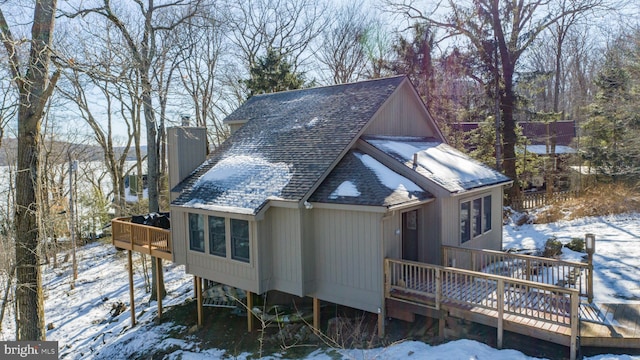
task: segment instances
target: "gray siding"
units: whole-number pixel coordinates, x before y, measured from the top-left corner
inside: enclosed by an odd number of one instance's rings
[[[169,188],[171,189],[184,179],[194,170],[206,160],[206,128],[176,127],[172,127],[167,129],[169,176]],[[172,199],[178,194],[172,194]]]
[[[171,228],[172,250],[175,264],[187,264],[186,252],[188,243],[186,239],[187,230],[187,225],[185,212],[181,208],[171,207],[170,213],[171,223]]]
[[[390,98],[383,106],[373,119],[371,123],[365,131],[365,135],[407,136],[439,137],[433,125],[432,121],[428,120],[429,116],[420,100],[415,94],[408,83],[404,83]]]
[[[314,229],[314,250],[316,262],[316,289],[311,295],[323,300],[352,307],[371,312],[377,312],[383,305],[383,264],[381,234],[381,214],[356,211],[325,209],[313,209]]]
[[[260,225],[261,235],[260,239],[261,245],[261,253],[265,265],[261,274],[262,288],[266,290],[277,290],[299,296],[304,296],[303,285],[303,276],[304,272],[303,263],[303,253],[301,241],[301,235],[302,229],[300,209],[296,208],[285,208],[271,207],[267,212],[264,220],[260,222],[266,225]]]
[[[221,214],[215,214],[195,209],[187,211],[178,207],[172,207],[171,213],[173,250],[175,255],[174,262],[178,264],[185,264],[185,271],[190,274],[257,293],[259,292],[258,270],[260,266],[260,262],[257,241],[257,225],[255,221],[249,221],[250,253],[250,263],[243,262],[208,254],[208,238],[205,237],[205,253],[189,250],[188,221],[188,212],[210,215],[225,216]],[[228,246],[227,251],[231,251]]]

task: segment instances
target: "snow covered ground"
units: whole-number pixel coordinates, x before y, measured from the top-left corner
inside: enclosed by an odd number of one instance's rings
[[[227,358],[231,356],[220,349],[201,350],[197,339],[184,340],[171,338],[169,334],[180,326],[170,323],[154,324],[157,308],[156,303],[148,303],[141,274],[134,274],[135,283],[136,309],[139,325],[130,330],[130,314],[128,310],[114,317],[111,316],[112,307],[119,302],[129,304],[126,252],[117,252],[108,244],[94,243],[81,248],[78,253],[79,263],[79,277],[72,289],[70,264],[66,263],[58,269],[45,268],[46,322],[54,327],[47,331],[47,339],[59,342],[61,359],[127,359],[136,357],[150,349],[167,350],[166,359],[210,359]],[[640,214],[617,215],[619,216],[586,218],[573,221],[541,225],[506,226],[504,232],[504,248],[541,248],[548,237],[554,236],[564,243],[575,237],[583,238],[585,233],[595,233],[597,241],[595,263],[595,302],[640,302]],[[401,358],[424,359],[533,359],[515,350],[497,350],[476,341],[458,340],[436,346],[414,341],[408,341],[384,348],[369,350],[316,350],[307,359],[333,359],[339,356],[345,359],[394,359]],[[168,295],[164,302],[165,307],[181,303],[192,296],[192,277],[185,274],[183,267],[165,263],[165,279]],[[16,327],[7,315],[0,334],[0,340],[14,340]],[[640,359],[638,355],[598,355],[588,359],[611,360]],[[580,255],[566,250],[562,256],[574,259]],[[281,354],[266,356],[266,359],[279,359]],[[253,354],[242,354],[239,358],[248,358]]]

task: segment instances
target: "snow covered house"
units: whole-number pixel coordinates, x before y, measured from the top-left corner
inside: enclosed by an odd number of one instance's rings
[[[449,146],[409,80],[401,76],[361,82],[254,96],[223,121],[232,128],[232,136],[209,155],[205,156],[204,129],[180,127],[168,129],[171,197],[171,232],[173,261],[186,266],[186,271],[198,277],[233,286],[257,294],[275,291],[343,305],[385,315],[384,264],[385,258],[440,264],[442,245],[501,250],[503,187],[511,184],[511,180]]]

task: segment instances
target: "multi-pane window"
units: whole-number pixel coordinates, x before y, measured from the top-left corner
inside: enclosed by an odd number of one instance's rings
[[[225,218],[214,216],[209,216],[208,219],[209,249],[209,253],[215,255],[219,256],[226,257],[226,233]]]
[[[188,226],[189,246],[190,250],[201,252],[208,252],[209,254],[225,258],[229,258],[248,263],[250,262],[250,247],[249,224],[248,220],[232,219],[215,216],[205,216],[200,214],[188,213]]]
[[[189,239],[190,249],[196,251],[200,252],[204,252],[204,216],[200,214],[189,213]]]
[[[250,260],[249,233],[248,221],[244,220],[235,219],[231,219],[230,223],[231,237],[232,259],[247,262],[251,261]]]
[[[491,230],[491,195],[478,198],[460,203],[460,234],[461,244],[483,234]]]

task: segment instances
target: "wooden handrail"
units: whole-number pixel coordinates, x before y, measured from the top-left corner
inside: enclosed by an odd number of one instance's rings
[[[503,276],[455,268],[387,258],[384,265],[385,271],[385,292],[388,298],[395,298],[439,310],[443,304],[457,304],[496,311],[499,342],[502,342],[503,323],[506,315],[514,315],[523,318],[561,325],[570,328],[570,357],[575,360],[579,327],[579,290]]]
[[[571,325],[573,302],[579,302],[579,297],[574,297],[573,294],[579,295],[578,290],[530,281],[461,269],[394,259],[385,259],[385,268],[388,272],[385,277],[387,281],[386,287],[392,297],[393,289],[418,295],[433,299],[433,308],[440,308],[443,302],[471,305],[498,311],[498,303],[503,302],[503,312],[533,319],[556,323],[567,326]],[[504,287],[504,292],[497,292],[498,287]]]
[[[170,254],[172,251],[171,238],[171,234],[170,230],[142,224],[132,223],[129,217],[123,218],[116,218],[112,220],[112,236],[114,245],[128,244],[128,249],[133,251],[135,247],[147,248],[150,250],[166,252]]]
[[[592,300],[593,290],[588,279],[592,277],[592,267],[585,263],[561,260],[489,250],[472,249],[448,246],[442,246],[442,264],[458,268],[464,268],[469,270],[485,272],[525,280],[530,280],[570,288],[576,288],[581,296],[585,296]]]

